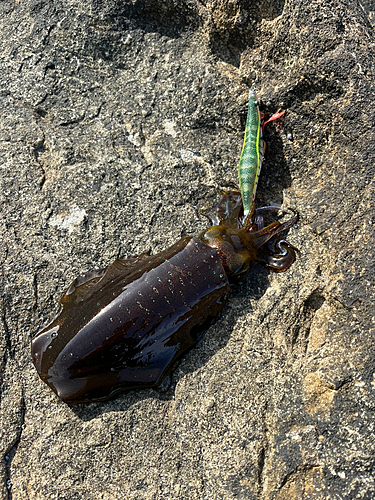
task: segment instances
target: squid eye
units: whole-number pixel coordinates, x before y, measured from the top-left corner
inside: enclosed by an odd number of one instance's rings
[[[206,232],[206,235],[210,237],[211,238],[217,238],[221,236],[222,234],[222,232],[217,228],[211,228],[210,230]]]

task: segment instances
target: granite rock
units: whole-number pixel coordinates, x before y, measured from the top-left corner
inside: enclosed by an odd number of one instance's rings
[[[1,3],[0,143],[1,147],[0,183],[0,282],[1,496],[9,500],[118,500],[221,499],[272,500],[371,499],[375,497],[375,427],[374,258],[374,229],[375,101],[373,5],[350,0],[262,0],[256,4],[242,0],[120,0],[9,1]],[[247,91],[254,83],[263,111],[287,110],[283,131],[268,128],[266,157],[258,189],[257,204],[283,204],[299,210],[300,222],[288,232],[288,240],[300,250],[296,261],[286,273],[273,274],[258,266],[246,282],[236,287],[220,319],[206,333],[200,344],[183,358],[166,393],[149,390],[127,393],[110,402],[70,407],[62,403],[38,377],[30,358],[30,339],[44,323],[70,282],[85,270],[110,264],[119,254],[161,251],[184,234],[195,234],[208,224],[195,210],[200,201],[236,184],[246,111]]]

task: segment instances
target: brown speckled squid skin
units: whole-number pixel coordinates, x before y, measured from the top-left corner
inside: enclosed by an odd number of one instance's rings
[[[144,256],[133,261],[116,260],[105,272],[99,280],[95,278],[82,284],[63,296],[59,313],[55,320],[33,340],[32,349],[34,363],[41,377],[57,394],[62,400],[69,404],[109,398],[121,390],[157,386],[163,381],[175,359],[197,342],[197,331],[199,327],[218,314],[222,308],[229,291],[229,284],[218,253],[195,238],[186,237],[167,250],[155,256]]]
[[[125,390],[161,386],[179,357],[197,343],[199,334],[220,312],[227,299],[229,291],[229,282],[246,276],[257,259],[258,247],[264,245],[267,233],[271,237],[284,227],[277,223],[255,232],[245,230],[238,218],[239,203],[230,205],[230,214],[227,209],[219,224],[203,232],[197,238],[187,237],[183,238],[168,249],[154,256],[142,255],[137,258],[117,260],[107,268],[88,273],[76,279],[61,299],[60,308],[54,320],[32,339],[32,359],[40,376],[65,403],[72,404],[106,400]],[[283,270],[294,260],[294,252],[290,248],[287,265],[283,263]]]

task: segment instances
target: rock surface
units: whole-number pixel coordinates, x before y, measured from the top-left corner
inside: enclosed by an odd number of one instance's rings
[[[242,0],[165,0],[9,1],[1,3],[0,74],[1,208],[0,233],[1,289],[0,357],[1,407],[1,495],[5,500],[220,499],[369,499],[375,498],[374,257],[375,76],[373,7],[350,0],[278,0],[253,3]],[[235,184],[246,111],[247,91],[254,81],[263,110],[287,109],[284,129],[278,134],[269,129],[267,154],[258,190],[258,205],[283,203],[300,211],[300,223],[289,232],[288,240],[301,250],[296,263],[284,274],[272,274],[258,267],[245,284],[236,288],[221,318],[207,331],[201,343],[181,360],[167,394],[151,390],[129,393],[107,403],[67,407],[39,379],[30,359],[30,341],[71,281],[86,269],[110,264],[119,254],[160,251],[185,234],[195,234],[208,224],[195,210],[199,201]]]

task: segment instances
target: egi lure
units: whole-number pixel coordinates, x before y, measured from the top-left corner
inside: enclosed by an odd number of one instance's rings
[[[284,115],[285,111],[279,111],[270,117],[268,120],[264,121],[260,113],[257,98],[254,90],[252,88],[249,93],[248,112],[245,129],[243,145],[239,163],[239,182],[245,218],[250,212],[254,201],[265,148],[265,144],[263,140],[263,132],[265,125],[269,122],[277,119]]]

